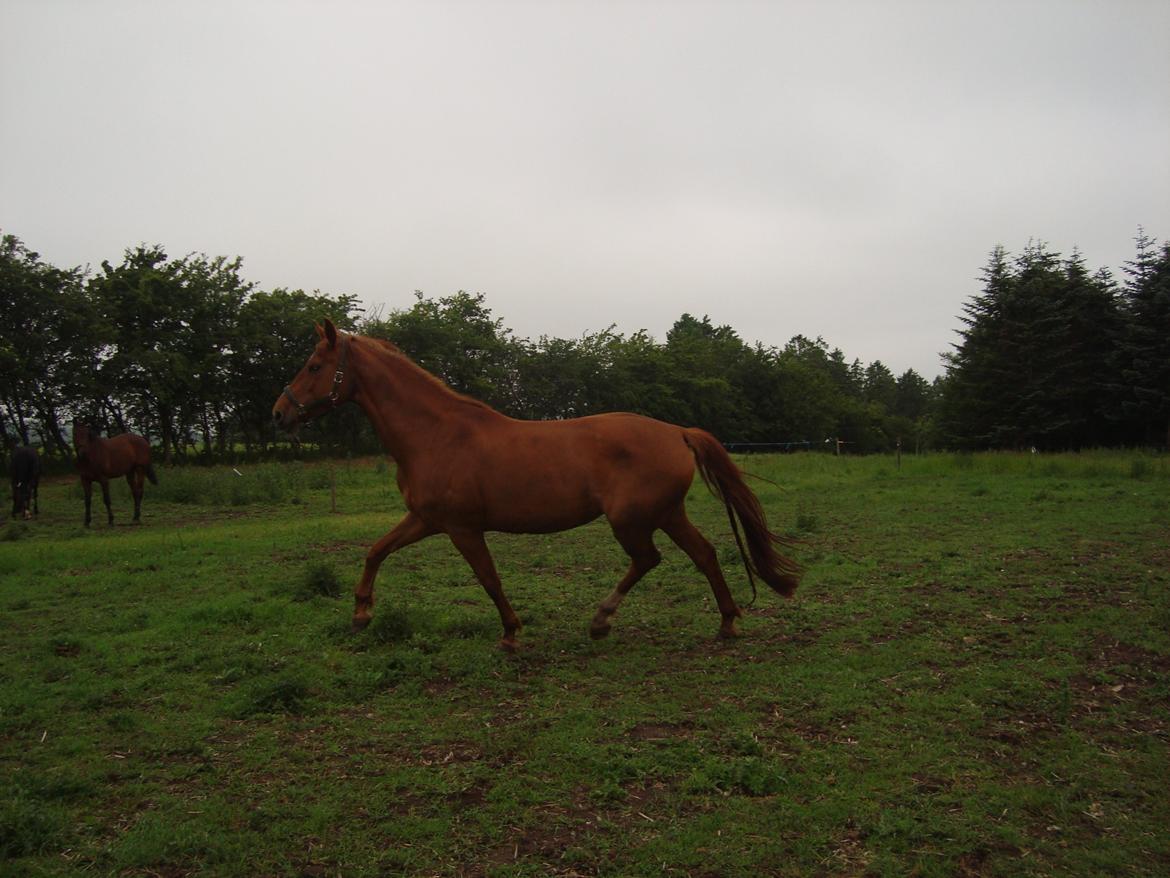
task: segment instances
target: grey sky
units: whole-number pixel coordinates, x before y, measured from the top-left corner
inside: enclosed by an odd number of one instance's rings
[[[999,242],[1015,253],[1035,237],[1066,254],[1078,246],[1090,267],[1122,268],[1140,224],[1157,239],[1170,238],[1170,3],[1160,0],[1017,2],[352,2],[168,2],[0,0],[0,227],[61,268],[119,260],[125,247],[159,242],[175,257],[191,252],[244,257],[244,276],[260,285],[357,294],[368,306],[407,307],[416,288],[436,297],[462,289],[485,294],[490,308],[519,335],[572,337],[613,324],[626,333],[643,327],[660,339],[683,311],[731,325],[748,341],[780,346],[795,334],[820,335],[847,355],[933,377],[989,252]]]

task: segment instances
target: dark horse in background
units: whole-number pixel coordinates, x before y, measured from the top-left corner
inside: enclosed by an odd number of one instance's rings
[[[34,513],[39,515],[38,500],[38,488],[41,469],[39,457],[35,449],[27,446],[21,446],[14,449],[10,463],[10,471],[13,500],[12,517],[19,516],[26,520],[31,519]]]
[[[625,594],[661,560],[652,536],[661,529],[687,554],[709,582],[721,615],[720,636],[736,636],[735,620],[742,615],[726,583],[713,546],[688,519],[684,502],[696,470],[726,506],[737,539],[736,518],[742,524],[748,550],[739,545],[745,565],[782,596],[790,596],[798,584],[799,567],[777,550],[785,542],[769,531],[761,505],[720,443],[711,434],[625,412],[556,421],[520,421],[448,388],[386,341],[340,333],[327,319],[311,357],[274,404],[274,423],[293,433],[301,424],[351,400],[363,409],[397,465],[397,481],[408,511],[399,524],[370,549],[355,594],[354,630],[371,622],[374,577],[388,554],[439,532],[449,537],[496,605],[503,624],[502,648],[514,651],[520,622],[507,599],[484,538],[484,532],[547,533],[571,529],[604,515],[630,561],[629,570],[597,610],[589,629],[594,638],[604,637]]]
[[[144,481],[147,477],[153,485],[158,483],[151,461],[151,451],[148,441],[139,435],[128,433],[105,439],[98,436],[83,421],[75,420],[73,426],[73,442],[77,455],[76,463],[84,491],[85,507],[85,526],[91,524],[91,498],[93,481],[99,482],[107,512],[109,524],[113,524],[109,490],[109,479],[125,476],[134,499],[134,522],[139,522]]]

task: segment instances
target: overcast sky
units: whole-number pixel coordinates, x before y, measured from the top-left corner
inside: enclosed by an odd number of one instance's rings
[[[1159,241],[1170,237],[1170,3],[1165,0],[966,2],[649,2],[501,2],[475,2],[0,0],[0,227],[61,268],[119,261],[127,247],[158,242],[175,258],[191,252],[244,257],[243,276],[259,285],[356,294],[369,307],[408,307],[417,288],[436,298],[461,289],[485,294],[489,308],[521,337],[576,337],[585,331],[646,329],[659,340],[683,311],[732,325],[746,341],[781,346],[796,333],[823,337],[848,356],[934,377],[993,246],[1018,253],[1034,238],[1119,273],[1140,225]]]

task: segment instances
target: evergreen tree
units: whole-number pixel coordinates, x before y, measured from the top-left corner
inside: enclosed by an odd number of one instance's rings
[[[1136,258],[1125,266],[1126,279],[1122,293],[1122,315],[1116,359],[1122,380],[1117,388],[1121,414],[1132,423],[1132,441],[1170,446],[1170,241],[1159,245],[1139,229]]]
[[[1106,443],[1114,432],[1107,417],[1119,315],[1114,286],[1106,271],[1090,277],[1078,253],[1064,261],[1044,245],[1032,243],[1011,266],[1002,248],[996,248],[983,272],[984,290],[965,305],[959,344],[947,360],[947,379],[941,413],[945,429],[954,443],[967,447],[1064,449]]]

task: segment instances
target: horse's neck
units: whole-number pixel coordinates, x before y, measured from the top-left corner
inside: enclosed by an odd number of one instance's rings
[[[94,465],[100,464],[105,458],[105,451],[104,440],[99,437],[90,435],[87,439],[83,447],[80,449],[79,456],[83,459]]]
[[[407,358],[367,341],[362,345],[357,357],[351,357],[351,369],[358,370],[359,386],[355,401],[365,412],[373,425],[383,445],[398,462],[404,463],[429,445],[438,432],[450,427],[463,419],[474,404],[454,392]]]

